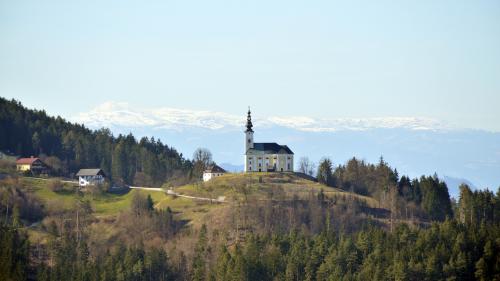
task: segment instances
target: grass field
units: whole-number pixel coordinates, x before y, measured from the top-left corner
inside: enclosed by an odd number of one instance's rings
[[[151,196],[156,208],[165,208],[169,207],[176,212],[181,212],[194,204],[191,200],[182,198],[173,198],[161,192],[155,191],[135,190],[131,190],[125,194],[117,194],[105,193],[97,195],[92,195],[85,192],[82,199],[88,199],[96,215],[101,216],[115,215],[121,211],[129,208],[132,199],[135,193],[140,193]],[[75,192],[75,187],[70,184],[64,183],[64,189],[59,192],[53,192],[48,188],[49,181],[41,179],[29,178],[23,178],[23,184],[28,191],[32,192],[45,204],[47,208],[56,208],[71,209],[76,203],[79,197]]]

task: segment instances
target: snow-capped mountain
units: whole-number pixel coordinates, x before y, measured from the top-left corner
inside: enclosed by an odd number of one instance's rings
[[[158,129],[184,130],[191,128],[197,128],[213,130],[241,130],[246,118],[245,114],[237,116],[221,112],[207,111],[199,111],[164,107],[156,108],[136,108],[127,103],[115,102],[106,102],[87,112],[78,114],[72,120],[79,123],[83,123],[91,127],[147,127]],[[263,118],[254,118],[254,125],[267,128],[277,126],[303,131],[314,132],[331,132],[345,130],[365,130],[379,128],[389,129],[394,128],[402,128],[414,130],[428,130],[449,129],[445,125],[435,119],[416,117],[388,117],[366,118],[344,118],[326,119],[297,116],[271,116]]]
[[[458,178],[472,183],[479,188],[487,187],[496,190],[500,184],[500,133],[453,127],[434,119],[415,117],[395,117],[326,119],[291,116],[271,116],[263,117],[253,116],[256,142],[270,141],[288,145],[294,152],[297,162],[301,156],[306,156],[315,162],[326,156],[331,157],[335,165],[342,164],[354,156],[373,163],[383,156],[390,165],[397,168],[400,173],[415,177],[437,173],[442,178]],[[132,132],[136,137],[153,136],[174,147],[189,157],[197,147],[205,147],[211,150],[215,161],[237,170],[243,163],[243,147],[244,141],[243,128],[246,121],[245,111],[239,116],[221,112],[202,111],[168,108],[139,108],[125,103],[107,102],[88,112],[76,114],[71,120],[96,129],[107,126],[116,134],[125,134]],[[456,193],[456,188],[451,188],[450,193]]]

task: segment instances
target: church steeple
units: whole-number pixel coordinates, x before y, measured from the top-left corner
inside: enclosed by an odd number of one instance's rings
[[[250,107],[248,108],[247,119],[246,132],[253,132],[253,125],[251,119],[251,114]]]
[[[247,151],[252,148],[254,148],[253,135],[254,132],[252,128],[253,126],[251,119],[251,112],[249,107],[247,115],[247,121],[245,135],[245,151]]]

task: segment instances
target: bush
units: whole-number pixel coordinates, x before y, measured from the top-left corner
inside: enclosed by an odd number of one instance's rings
[[[106,180],[103,184],[100,185],[100,189],[104,192],[109,192],[111,189],[111,185],[110,181]]]
[[[52,191],[55,192],[61,192],[64,188],[63,183],[59,180],[50,180],[48,184],[48,188]]]
[[[93,196],[97,196],[102,194],[103,193],[103,189],[102,185],[89,185],[84,188]]]
[[[16,169],[16,167],[15,162],[5,160],[1,159],[0,160],[0,172],[5,173],[13,173]]]

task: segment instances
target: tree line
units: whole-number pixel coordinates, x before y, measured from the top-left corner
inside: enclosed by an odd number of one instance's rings
[[[443,221],[453,215],[452,210],[453,206],[448,191],[446,184],[438,178],[437,174],[430,176],[422,176],[419,178],[411,179],[407,176],[399,176],[397,169],[393,169],[381,158],[378,164],[365,163],[365,161],[354,158],[350,159],[346,164],[333,167],[331,159],[325,158],[319,164],[317,171],[317,178],[319,182],[329,186],[336,187],[351,192],[372,197],[376,199],[381,207],[389,209],[393,215],[407,219],[415,216],[435,221]]]
[[[81,168],[101,168],[112,181],[119,183],[142,185],[159,185],[169,180],[179,178],[190,177],[193,163],[175,149],[163,143],[159,140],[145,137],[138,140],[131,134],[115,136],[107,129],[91,130],[79,124],[70,123],[62,118],[48,116],[45,111],[28,109],[19,102],[14,100],[7,100],[0,97],[0,150],[24,157],[39,156],[52,168],[52,174],[71,177]]]

